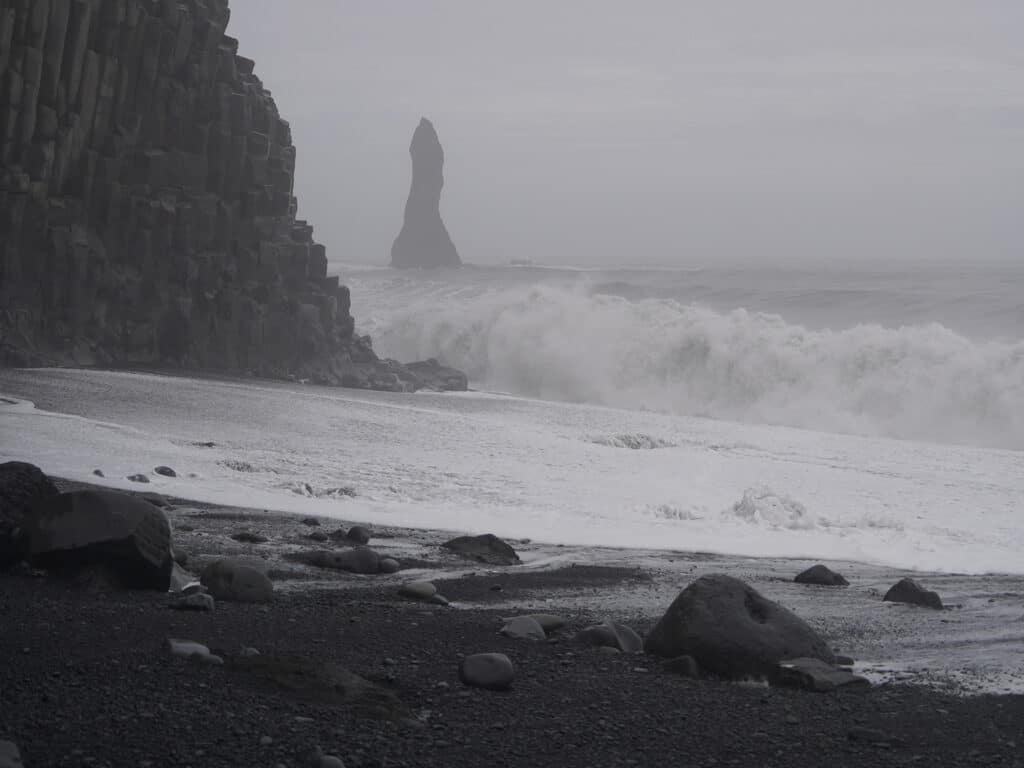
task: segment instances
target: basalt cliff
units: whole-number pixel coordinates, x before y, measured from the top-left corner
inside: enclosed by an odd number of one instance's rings
[[[306,379],[320,383],[399,390],[434,385],[465,384],[452,371],[430,363],[417,372],[375,356],[368,338],[356,336],[348,289],[328,274],[325,247],[313,241],[313,227],[299,218],[293,187],[296,159],[290,128],[254,71],[254,62],[238,54],[239,41],[225,34],[230,14],[227,0],[0,0],[0,365],[60,364],[167,367]]]

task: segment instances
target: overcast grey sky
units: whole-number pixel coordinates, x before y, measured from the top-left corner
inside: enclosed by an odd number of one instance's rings
[[[459,0],[233,0],[231,28],[292,126],[298,150],[297,190],[301,215],[310,220],[333,261],[385,263],[399,229],[410,176],[408,145],[420,116],[433,120],[447,155],[442,214],[464,261],[501,264],[515,257],[562,264],[704,264],[715,261],[1024,260],[1024,0],[519,0],[515,3]]]

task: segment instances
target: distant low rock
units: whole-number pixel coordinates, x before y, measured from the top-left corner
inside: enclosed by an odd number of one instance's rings
[[[459,370],[442,364],[435,358],[429,359],[405,364],[405,368],[415,376],[419,384],[418,388],[442,392],[447,391],[468,391],[468,378],[465,373]]]
[[[264,603],[272,601],[274,589],[273,584],[266,574],[254,567],[230,558],[223,558],[206,566],[200,576],[201,584],[206,587],[215,598],[230,601],[253,603]]]
[[[493,534],[457,537],[442,544],[441,546],[465,558],[490,565],[513,565],[521,562],[515,550],[505,542]]]
[[[750,586],[736,578],[720,574],[711,574],[699,578],[682,591],[646,638],[645,649],[648,653],[669,658],[691,655],[702,669],[723,677],[770,676],[781,661],[809,656],[833,665],[835,658],[827,643],[804,621],[783,607],[765,598]]]
[[[255,544],[266,543],[269,539],[261,534],[250,531],[243,531],[231,535],[230,538],[238,542]]]
[[[535,618],[528,616],[523,616],[505,620],[504,626],[498,631],[502,635],[514,639],[544,640],[547,636],[545,630]]]
[[[436,587],[433,583],[425,581],[413,581],[400,586],[398,591],[401,596],[416,600],[427,601],[434,597],[437,593]]]
[[[370,530],[363,526],[356,525],[351,527],[345,534],[345,538],[349,541],[360,545],[364,545],[368,544],[371,538],[372,534]]]
[[[883,599],[885,601],[911,604],[938,610],[943,610],[942,600],[936,592],[926,590],[910,578],[903,578],[888,590]]]
[[[576,642],[595,647],[608,647],[615,648],[625,653],[639,653],[643,651],[643,641],[631,627],[608,620],[601,624],[588,627],[578,633],[574,638]]]
[[[506,655],[498,653],[481,653],[468,656],[463,660],[459,670],[460,680],[467,685],[492,690],[504,690],[511,686],[515,676],[515,669],[510,659]]]
[[[139,473],[128,476],[127,478],[129,481],[142,484],[146,484],[150,483],[149,477],[144,474]]]
[[[537,613],[527,614],[521,617],[509,617],[502,620],[507,623],[510,622],[515,618],[530,618],[537,622],[543,629],[545,633],[550,634],[566,626],[567,622],[563,617],[551,614]]]
[[[870,683],[864,678],[853,674],[847,670],[836,667],[814,658],[800,658],[781,662],[771,680],[774,684],[786,687],[793,687],[816,692],[829,692],[841,688],[870,688]]]
[[[154,468],[154,472],[159,475],[172,478],[177,477],[177,474],[175,470],[167,466],[161,465]]]
[[[833,571],[823,564],[817,564],[803,571],[793,579],[797,583],[825,586],[848,586],[849,582],[841,575]]]
[[[329,540],[328,534],[321,530],[316,530],[306,536],[310,540],[322,543]]]
[[[352,549],[340,551],[330,551],[322,550],[290,554],[287,558],[295,561],[322,568],[345,571],[360,574],[377,574],[380,570],[380,555],[375,551],[367,547],[356,547]]]
[[[122,586],[131,589],[167,590],[174,565],[169,522],[162,510],[139,498],[111,491],[80,490],[49,497],[36,505],[33,518],[27,527],[32,562],[35,566],[71,575],[86,566],[102,566],[115,575]]]
[[[153,492],[144,492],[138,495],[139,497],[156,506],[162,508],[168,508],[172,506],[168,500],[161,494]]]
[[[311,527],[319,527],[321,524],[318,518],[312,517],[306,517],[301,520],[302,524]]]
[[[102,470],[98,469],[94,469],[92,473],[93,475],[97,477],[104,478],[105,476],[104,472]]]

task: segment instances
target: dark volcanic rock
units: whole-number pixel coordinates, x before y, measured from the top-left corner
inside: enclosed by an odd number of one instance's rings
[[[794,578],[794,582],[798,583],[827,586],[848,586],[849,582],[841,575],[834,572],[822,564],[817,564],[803,571]]]
[[[257,533],[249,531],[243,531],[231,535],[232,539],[238,542],[243,543],[257,544],[264,543],[268,541],[267,537]]]
[[[28,555],[28,544],[27,533],[21,528],[36,503],[47,498],[56,496],[58,492],[56,488],[39,468],[23,462],[9,462],[0,465],[0,570],[6,569],[16,564]]]
[[[423,117],[414,133],[410,148],[412,163],[412,180],[402,228],[392,247],[391,266],[398,268],[418,268],[459,267],[461,261],[440,215],[439,206],[444,180],[443,175],[444,153],[435,130],[430,121]]]
[[[720,574],[703,576],[682,591],[647,637],[644,648],[649,653],[670,658],[686,655],[693,656],[702,669],[727,678],[738,678],[750,675],[770,676],[780,661],[803,657],[816,658],[833,665],[835,657],[827,644],[809,625],[786,609],[762,596],[755,590],[738,579]]]
[[[482,534],[484,535],[456,537],[440,545],[468,559],[491,565],[512,565],[521,563],[520,559],[513,548],[505,542],[492,534]]]
[[[225,558],[213,562],[204,569],[200,579],[202,585],[207,588],[215,598],[237,602],[260,603],[270,602],[273,598],[273,584],[266,574],[254,567],[241,562]]]
[[[498,653],[482,653],[467,656],[460,665],[459,674],[463,683],[470,686],[493,690],[505,690],[512,684],[515,674],[514,666],[508,656]]]
[[[883,601],[906,603],[940,610],[944,608],[940,597],[936,592],[926,590],[909,578],[903,578],[887,591]]]
[[[168,590],[173,563],[170,525],[163,511],[142,499],[114,492],[81,490],[50,497],[37,504],[33,517],[26,525],[32,562],[40,567],[71,574],[86,567],[100,565],[116,575],[122,586],[134,589]]]
[[[789,687],[794,687],[817,692],[829,692],[841,687],[846,688],[870,688],[870,683],[864,678],[853,674],[847,670],[837,668],[818,659],[808,658],[798,658],[780,663],[772,680],[774,684]]]
[[[162,476],[174,478],[178,476],[175,470],[167,466],[162,465],[155,468],[154,472]]]
[[[144,474],[139,473],[128,476],[127,478],[129,481],[142,484],[146,484],[150,483],[149,477]]]
[[[594,647],[601,647],[614,648],[626,653],[639,653],[643,651],[643,641],[630,627],[609,620],[601,624],[588,627],[578,633],[575,637],[575,641]]]
[[[411,372],[419,381],[419,388],[440,391],[466,391],[468,387],[468,379],[465,373],[456,369],[442,365],[436,358],[406,364],[405,368]]]
[[[349,541],[357,544],[364,545],[368,544],[371,538],[371,531],[365,527],[356,525],[350,528],[345,535],[345,538]]]

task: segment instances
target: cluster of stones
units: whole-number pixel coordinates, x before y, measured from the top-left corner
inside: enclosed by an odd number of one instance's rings
[[[0,0],[0,363],[76,363],[171,364],[282,376],[293,375],[336,384],[350,364],[377,361],[367,341],[354,336],[348,289],[328,275],[325,248],[313,240],[313,227],[298,218],[293,186],[296,156],[289,127],[254,71],[254,62],[238,54],[238,41],[224,34],[230,17],[227,0]]]

